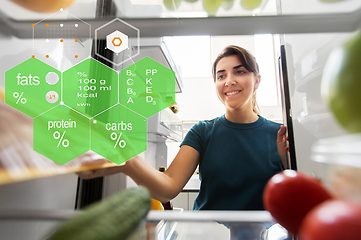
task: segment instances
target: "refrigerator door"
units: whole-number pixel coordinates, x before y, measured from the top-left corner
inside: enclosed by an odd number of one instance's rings
[[[280,50],[279,63],[279,67],[280,83],[282,95],[282,107],[284,124],[287,128],[287,134],[289,151],[287,155],[288,158],[287,167],[294,170],[297,170],[297,164],[296,159],[294,139],[293,130],[293,125],[291,111],[290,94],[288,74],[287,60],[285,46],[281,44]]]
[[[321,86],[323,71],[328,58],[332,51],[354,35],[356,32],[348,33],[326,33],[304,34],[287,34],[283,36],[283,47],[281,57],[287,66],[287,73],[283,73],[284,80],[287,77],[288,91],[285,88],[285,95],[289,97],[289,102],[284,103],[286,118],[292,125],[292,129],[289,128],[289,134],[294,138],[290,140],[290,144],[294,144],[294,149],[290,147],[291,161],[297,162],[297,169],[322,179],[326,178],[328,166],[316,162],[311,159],[312,151],[312,147],[318,140],[347,134],[337,122],[321,95]]]

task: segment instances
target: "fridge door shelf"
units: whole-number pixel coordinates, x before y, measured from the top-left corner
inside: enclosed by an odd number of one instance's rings
[[[322,139],[314,143],[312,150],[311,160],[322,163],[342,165],[354,167],[361,168],[361,134],[348,134],[350,135],[337,136],[337,137]]]

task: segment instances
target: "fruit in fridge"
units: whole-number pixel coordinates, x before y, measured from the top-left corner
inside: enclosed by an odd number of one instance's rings
[[[360,68],[361,60],[361,33],[359,33],[341,46],[335,49],[330,55],[323,72],[321,90],[322,95],[339,124],[350,133],[357,133],[361,132],[361,96],[360,92],[361,86],[361,66]]]
[[[340,200],[328,200],[318,205],[307,214],[303,222],[299,232],[299,239],[302,240],[357,240],[361,239],[361,205],[358,204]]]
[[[330,194],[319,181],[305,174],[292,170],[286,170],[273,176],[266,185],[264,192],[263,198],[265,209],[270,212],[270,213],[275,220],[290,232],[297,235],[303,219],[310,210],[319,204],[333,197]]]

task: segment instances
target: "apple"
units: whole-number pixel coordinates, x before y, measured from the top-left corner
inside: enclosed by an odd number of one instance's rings
[[[218,10],[222,3],[222,0],[203,0],[203,6],[204,10],[208,13],[208,16],[214,16]]]
[[[263,0],[241,0],[241,5],[244,9],[249,10],[253,10],[259,7],[261,4]]]
[[[319,0],[320,2],[331,3],[345,1],[343,0]]]
[[[353,37],[339,47],[332,51],[328,59],[323,72],[321,87],[321,95],[325,100],[331,111],[340,125],[350,133],[357,133],[361,132],[361,93],[360,95],[361,83],[361,32],[359,34]]]
[[[60,10],[60,7],[64,9],[70,6],[75,0],[50,0],[52,1],[46,0],[13,0],[11,1],[29,10],[37,12],[45,13],[52,12],[56,12]]]
[[[222,8],[226,10],[227,10],[231,9],[234,3],[234,0],[223,0],[222,3]]]
[[[177,9],[180,5],[182,1],[183,0],[164,0],[163,3],[165,7],[169,10],[173,10]]]

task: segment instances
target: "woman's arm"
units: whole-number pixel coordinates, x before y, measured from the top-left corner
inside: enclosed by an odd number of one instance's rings
[[[199,161],[199,153],[193,148],[187,145],[183,145],[167,170],[163,173],[160,172],[152,167],[142,158],[129,160],[125,165],[123,172],[134,180],[139,185],[145,186],[150,190],[152,197],[163,202],[169,201],[179,194],[194,172]]]
[[[179,194],[194,172],[198,164],[200,155],[198,151],[191,147],[186,145],[183,145],[166,172],[162,173],[151,166],[141,157],[137,156],[129,160],[122,165],[115,167],[82,172],[78,173],[79,176],[86,179],[109,175],[122,172],[130,177],[138,184],[148,188],[153,198],[162,202],[166,202],[172,199]]]

